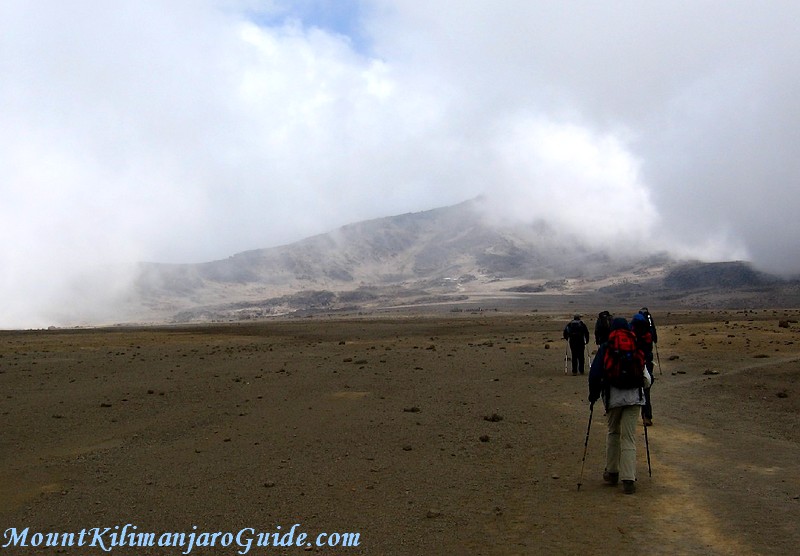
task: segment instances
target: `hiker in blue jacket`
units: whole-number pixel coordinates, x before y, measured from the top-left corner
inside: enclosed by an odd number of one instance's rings
[[[589,376],[589,401],[593,404],[602,396],[607,418],[608,430],[606,445],[606,465],[603,478],[607,484],[616,485],[621,479],[625,494],[635,493],[636,467],[636,450],[635,433],[640,411],[645,402],[643,390],[650,387],[650,376],[644,369],[644,355],[636,346],[636,340],[624,318],[615,318],[612,323],[608,342],[601,345],[591,365]],[[633,355],[633,359],[641,386],[627,387],[618,387],[611,383],[620,384],[609,377],[611,373],[609,368],[619,353],[629,353]]]
[[[637,338],[638,345],[645,355],[646,361],[646,367],[650,376],[651,384],[654,382],[654,363],[653,356],[654,344],[657,343],[657,332],[651,315],[647,307],[643,307],[633,318],[631,322],[631,328]],[[652,426],[653,422],[653,412],[652,408],[650,388],[645,390],[645,404],[642,408],[642,418],[645,426]]]

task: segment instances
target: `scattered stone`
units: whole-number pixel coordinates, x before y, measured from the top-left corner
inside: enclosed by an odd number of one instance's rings
[[[680,374],[685,375],[686,373],[686,371],[677,371],[677,374]]]
[[[672,355],[667,359],[671,361],[678,360],[679,358],[679,356],[677,355]]]
[[[788,398],[788,393],[785,391],[781,391],[782,392],[779,392],[775,395],[779,398]]]
[[[703,374],[706,375],[718,375],[720,374],[719,371],[711,370],[705,370]]]
[[[780,320],[778,324],[779,327],[784,328],[789,328],[789,321],[785,320]]]
[[[488,416],[488,415],[483,417],[484,421],[495,422],[499,422],[503,420],[502,416],[496,413],[491,414],[493,415]]]
[[[266,488],[272,488],[276,486],[276,483],[271,481],[267,481],[269,482],[265,482],[263,486]]]
[[[411,451],[413,449],[411,445],[406,445],[401,448],[405,451]]]
[[[544,347],[544,349],[549,350],[550,348],[550,344],[545,344]]]
[[[485,443],[490,441],[490,439],[489,435],[483,435],[479,437],[479,439],[480,441]]]
[[[426,518],[431,519],[437,518],[441,516],[442,514],[441,510],[435,509],[429,509],[426,514]]]
[[[405,412],[413,413],[417,413],[421,411],[420,407],[414,406],[413,407],[405,408],[402,410]]]
[[[554,474],[553,476],[552,474],[552,479],[556,480],[560,479],[560,476],[556,474]]]

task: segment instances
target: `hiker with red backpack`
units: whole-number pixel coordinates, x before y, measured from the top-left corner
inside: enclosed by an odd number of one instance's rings
[[[646,368],[650,376],[651,384],[655,381],[654,372],[653,354],[654,346],[657,342],[657,333],[652,316],[647,307],[643,307],[633,318],[631,322],[631,329],[636,336],[639,348],[644,352]],[[650,391],[648,387],[645,392],[645,404],[642,408],[642,417],[644,426],[652,426],[653,422],[653,416]]]
[[[568,341],[572,359],[572,372],[573,376],[579,373],[583,376],[585,365],[585,353],[586,347],[590,340],[590,336],[588,328],[582,320],[580,314],[576,314],[573,319],[566,326],[563,332],[564,339]]]
[[[624,318],[615,318],[612,322],[608,341],[600,346],[591,366],[589,376],[589,400],[592,406],[602,396],[607,418],[608,430],[606,445],[606,465],[603,477],[606,484],[615,485],[621,480],[625,494],[635,493],[636,469],[636,450],[635,433],[640,411],[645,402],[644,391],[651,383],[649,373],[645,372],[645,354],[637,346],[636,338]]]

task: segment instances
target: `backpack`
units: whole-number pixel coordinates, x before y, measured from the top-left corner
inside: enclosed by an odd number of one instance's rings
[[[621,389],[640,388],[644,386],[645,355],[637,346],[635,336],[630,330],[618,329],[611,332],[607,343],[603,361],[604,379],[608,385]]]
[[[584,332],[582,322],[577,320],[574,320],[569,323],[567,328],[570,339],[576,341],[584,338]]]
[[[598,340],[603,342],[607,340],[611,327],[611,323],[613,319],[612,315],[608,311],[604,311],[598,314],[598,318],[595,327],[595,335]]]

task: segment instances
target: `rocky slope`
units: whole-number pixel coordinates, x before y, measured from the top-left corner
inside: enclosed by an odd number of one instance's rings
[[[592,249],[542,223],[504,227],[488,223],[482,216],[478,199],[454,206],[356,223],[288,245],[239,253],[220,261],[184,265],[142,264],[137,282],[134,301],[158,319],[180,321],[241,320],[308,311],[358,310],[380,307],[455,302],[491,298],[514,298],[545,294],[596,293],[614,301],[638,302],[636,298],[653,298],[673,302],[682,300],[692,306],[719,305],[723,306],[778,304],[800,301],[796,285],[759,272],[742,262],[702,264],[675,261],[665,254],[624,254]]]

